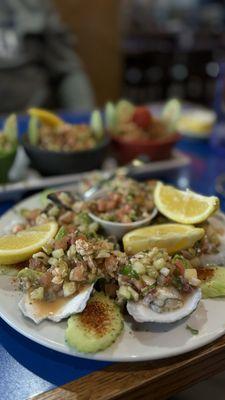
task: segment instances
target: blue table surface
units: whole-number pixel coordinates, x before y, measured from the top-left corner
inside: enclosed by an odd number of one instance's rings
[[[19,334],[0,319],[0,400],[23,400],[90,373],[98,369],[101,369],[110,363],[86,360],[58,353],[35,343]],[[211,195],[215,194],[215,179],[220,173],[225,172],[225,156],[217,154],[211,147],[209,142],[205,140],[182,139],[177,147],[191,157],[192,161],[191,165],[178,176],[175,177],[171,175],[168,179],[173,183],[177,183],[181,187],[190,187],[194,190],[206,195]],[[4,212],[14,204],[12,200],[8,202],[0,203],[0,213]],[[223,210],[225,203],[222,202]],[[175,178],[178,182],[173,182]]]

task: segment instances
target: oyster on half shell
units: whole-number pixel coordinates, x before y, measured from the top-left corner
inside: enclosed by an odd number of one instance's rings
[[[32,301],[28,293],[23,296],[19,303],[19,307],[24,315],[32,320],[37,324],[46,319],[58,322],[74,314],[82,312],[86,306],[92,292],[94,284],[92,284],[84,289],[78,294],[72,297],[65,298],[60,298],[54,301]]]
[[[143,300],[137,302],[129,301],[127,304],[127,309],[129,314],[138,322],[172,323],[182,319],[192,313],[196,309],[201,298],[201,290],[197,288],[193,290],[190,294],[185,295],[185,297],[181,295],[179,291],[172,287],[165,287],[159,288],[158,286],[156,295],[153,299],[148,301],[145,297]]]

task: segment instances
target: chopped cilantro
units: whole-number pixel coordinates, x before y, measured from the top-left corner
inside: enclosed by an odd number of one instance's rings
[[[57,233],[55,237],[55,240],[61,240],[67,233],[66,229],[62,226],[61,226]]]
[[[125,265],[120,271],[121,274],[124,275],[128,276],[132,278],[138,279],[139,277],[138,273],[134,270],[133,269],[131,265],[129,264],[127,265]]]
[[[188,325],[186,325],[186,329],[190,331],[193,335],[197,335],[199,332],[199,330],[193,328]]]
[[[91,221],[92,221],[89,216],[87,212],[81,212],[78,216],[79,220],[80,218],[81,223],[89,225]]]
[[[179,276],[173,276],[172,280],[172,284],[180,291],[181,291],[183,286],[181,280]]]

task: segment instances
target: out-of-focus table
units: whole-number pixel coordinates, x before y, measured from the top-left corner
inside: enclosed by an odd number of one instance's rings
[[[56,388],[69,382],[75,380],[75,382],[61,389],[36,397],[40,399],[114,399],[122,398],[137,399],[141,398],[162,399],[195,383],[225,369],[225,339],[221,339],[211,345],[187,355],[159,362],[131,364],[109,365],[109,363],[85,360],[61,354],[43,347],[27,339],[15,331],[0,319],[0,400],[23,400]],[[180,187],[190,186],[192,189],[207,195],[215,194],[215,179],[220,173],[225,171],[225,157],[216,155],[206,140],[197,140],[183,138],[177,147],[192,157],[192,165],[178,178]],[[0,214],[13,205],[13,201],[0,203]],[[223,210],[225,204],[221,203]],[[172,175],[170,180],[174,182]]]

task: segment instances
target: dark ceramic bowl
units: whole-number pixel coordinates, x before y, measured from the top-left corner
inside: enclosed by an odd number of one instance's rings
[[[37,169],[41,174],[45,176],[56,175],[60,175],[83,172],[99,168],[102,164],[106,156],[109,145],[110,139],[106,136],[101,143],[97,146],[91,149],[80,151],[66,152],[60,151],[62,152],[51,151],[29,144],[28,134],[23,134],[21,142],[31,162],[33,168]]]
[[[118,136],[112,136],[112,145],[119,162],[125,164],[123,163],[128,163],[140,155],[144,154],[148,156],[151,161],[155,161],[162,160],[170,158],[172,149],[176,143],[181,137],[179,133],[175,133],[161,139],[142,139],[128,140]]]
[[[9,171],[12,166],[16,155],[17,150],[16,148],[11,151],[4,154],[0,154],[0,183],[6,183],[8,179],[8,175]]]

